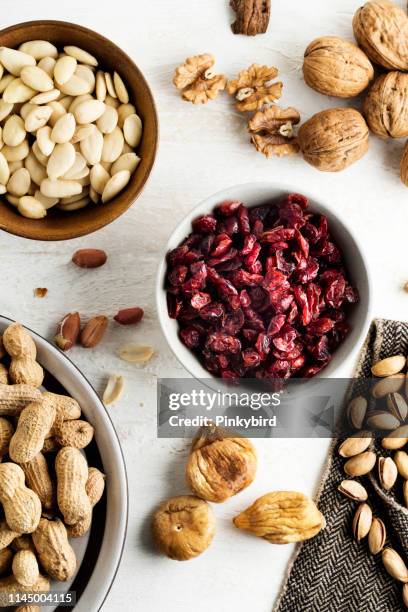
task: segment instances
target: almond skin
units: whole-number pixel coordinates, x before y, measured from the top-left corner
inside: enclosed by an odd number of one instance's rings
[[[80,331],[80,316],[78,312],[74,312],[66,315],[62,321],[58,325],[55,340],[56,344],[61,350],[66,351],[70,349],[77,341]]]
[[[134,307],[132,308],[122,309],[113,317],[115,321],[121,325],[130,325],[139,323],[142,319],[144,315],[143,309],[139,307]]]
[[[93,348],[99,344],[102,339],[107,327],[108,323],[108,319],[105,315],[100,315],[94,317],[87,322],[82,330],[80,338],[81,345],[85,348]]]
[[[75,252],[72,258],[72,262],[79,267],[84,268],[97,268],[102,266],[106,263],[107,259],[107,255],[105,251],[98,249],[82,249]]]

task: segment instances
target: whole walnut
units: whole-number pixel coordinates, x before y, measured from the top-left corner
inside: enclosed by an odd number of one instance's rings
[[[186,469],[186,475],[187,481],[194,494],[203,499],[214,502],[222,502],[247,487],[254,479],[256,473],[257,463],[256,451],[249,439],[230,436],[220,428],[210,425],[202,428],[193,442]]]
[[[300,127],[298,134],[298,141],[305,160],[320,171],[334,172],[341,171],[361,158],[368,150],[368,140],[369,132],[368,127],[363,117],[357,110],[349,108],[335,108],[322,111],[314,115]]]
[[[377,135],[382,138],[399,138],[408,136],[408,74],[394,71],[379,76],[370,89],[364,102],[363,109],[368,124],[371,130]]]
[[[323,94],[344,98],[352,97],[357,95],[366,88],[374,76],[373,66],[363,51],[353,44],[335,36],[319,37],[311,42],[304,53],[303,73],[306,83],[315,90]]]
[[[408,70],[408,18],[405,12],[393,3],[386,0],[371,0],[358,9],[353,18],[353,28],[355,37],[358,43],[372,61],[386,68],[404,71]]]
[[[158,550],[170,558],[179,561],[188,560],[197,556],[206,550],[214,537],[215,529],[215,518],[211,507],[203,500],[193,496],[178,496],[169,499],[160,505],[154,514],[152,524],[152,534]]]

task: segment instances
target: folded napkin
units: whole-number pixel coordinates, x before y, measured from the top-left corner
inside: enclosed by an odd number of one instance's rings
[[[338,440],[333,440],[317,497],[317,503],[327,522],[326,528],[315,538],[300,544],[288,568],[282,589],[274,608],[275,612],[395,612],[406,610],[401,597],[402,584],[391,578],[383,568],[381,554],[374,556],[370,554],[366,539],[358,543],[353,539],[351,528],[354,513],[358,503],[348,499],[336,491],[340,482],[347,477],[342,470],[345,460],[337,455]],[[408,564],[408,510],[399,503],[402,498],[399,488],[395,493],[384,493],[379,486],[375,469],[370,476],[359,479],[368,491],[370,505],[374,514],[383,520],[387,530],[387,543],[397,550]],[[373,322],[354,373],[355,377],[371,377],[370,365],[380,359],[396,354],[408,354],[408,323],[380,319]],[[383,455],[387,454],[376,441],[377,450]]]

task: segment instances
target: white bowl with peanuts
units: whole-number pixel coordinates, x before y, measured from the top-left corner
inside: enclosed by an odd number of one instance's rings
[[[22,24],[0,31],[0,228],[25,237],[50,240],[70,238],[85,234],[111,222],[131,204],[140,192],[150,172],[155,157],[158,130],[153,98],[141,73],[126,54],[108,40],[80,26],[63,22],[38,21]]]
[[[100,608],[109,590],[119,565],[126,532],[128,504],[126,471],[118,439],[108,415],[96,393],[67,357],[45,340],[17,323],[0,317],[0,500],[4,515],[0,522],[0,608],[17,594],[48,593],[55,597],[65,597],[68,591],[75,591],[78,602],[75,609],[83,612]],[[58,607],[58,602],[42,599],[48,605],[42,609],[51,611]]]

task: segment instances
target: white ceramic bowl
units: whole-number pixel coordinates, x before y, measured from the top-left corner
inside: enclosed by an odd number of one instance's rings
[[[192,230],[191,222],[198,216],[212,212],[215,206],[224,200],[239,199],[249,207],[262,205],[299,190],[273,183],[259,182],[234,186],[214,194],[206,199],[188,213],[176,227],[169,239],[159,265],[156,288],[156,300],[160,324],[167,341],[176,357],[189,373],[199,379],[214,378],[200,363],[196,356],[180,340],[178,334],[178,322],[168,317],[165,288],[164,289],[167,266],[166,257],[167,252],[177,247]],[[329,230],[342,251],[351,282],[359,289],[360,301],[351,308],[348,320],[352,327],[351,331],[335,352],[329,364],[318,375],[322,377],[334,377],[337,369],[354,348],[360,344],[367,331],[370,322],[371,292],[368,265],[356,238],[340,219],[317,197],[303,190],[299,191],[309,199],[309,210],[327,215],[329,223]]]
[[[95,428],[95,443],[89,446],[90,462],[94,460],[98,462],[106,475],[106,503],[101,499],[101,507],[95,506],[93,523],[89,536],[70,540],[76,551],[78,561],[84,560],[72,582],[72,589],[78,589],[78,602],[75,607],[75,612],[87,612],[100,610],[113,583],[121,558],[126,534],[128,513],[128,500],[127,477],[123,454],[113,425],[103,404],[90,384],[66,355],[32,330],[28,330],[36,343],[39,361],[46,371],[46,386],[48,376],[51,384],[56,384],[55,379],[65,390],[49,389],[69,394],[78,401],[85,417]],[[52,582],[52,590],[65,591],[71,588],[71,584]],[[0,317],[0,334],[12,321],[4,317]],[[41,608],[45,612],[54,608]]]

